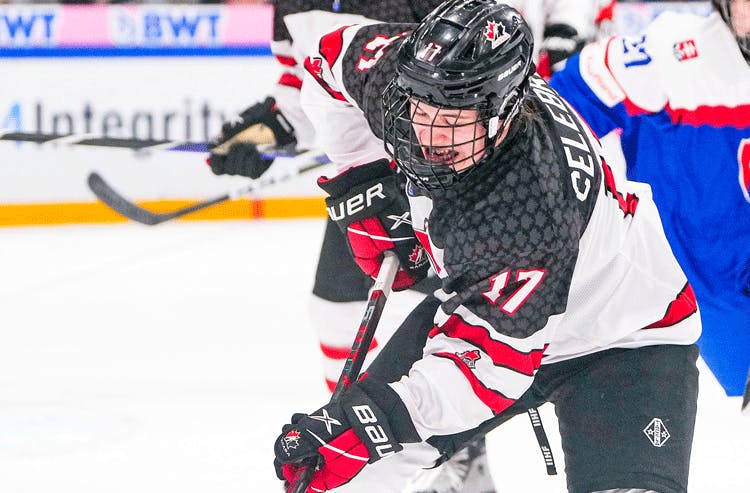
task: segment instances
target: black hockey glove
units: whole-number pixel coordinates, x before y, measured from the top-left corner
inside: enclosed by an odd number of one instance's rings
[[[317,184],[330,195],[326,200],[328,214],[344,233],[355,261],[364,272],[374,278],[378,275],[385,251],[393,251],[401,263],[393,284],[393,290],[404,290],[426,277],[429,267],[427,255],[412,229],[409,205],[405,194],[388,160],[383,159],[365,165],[354,167],[331,179],[321,177]]]
[[[582,49],[585,43],[584,39],[580,37],[576,29],[569,25],[565,24],[551,24],[546,26],[543,35],[540,51],[546,55],[548,61],[549,77],[562,68],[561,62],[565,60]]]
[[[293,146],[296,142],[293,128],[276,106],[275,100],[271,97],[267,97],[264,102],[256,104],[248,108],[233,119],[223,124],[220,135],[210,142],[208,147],[210,152],[208,163],[214,173],[218,175],[228,174],[244,176],[255,179],[261,176],[270,166],[273,160],[264,158],[256,146],[262,144],[270,144],[278,147]]]
[[[274,465],[278,478],[294,484],[304,466],[301,462],[307,459],[317,460],[322,456],[324,465],[314,472],[308,491],[322,492],[345,484],[360,472],[364,466],[399,451],[403,448],[398,442],[392,432],[386,415],[359,386],[353,384],[338,401],[330,403],[309,415],[295,414],[292,418],[292,423],[284,426],[274,445]]]

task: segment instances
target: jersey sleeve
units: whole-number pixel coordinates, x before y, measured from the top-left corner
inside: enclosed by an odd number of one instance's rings
[[[668,101],[662,85],[660,75],[653,61],[652,46],[649,42],[650,35],[648,33],[629,37],[611,37],[586,46],[581,52],[570,59],[563,70],[556,73],[549,84],[574,106],[598,135],[603,136],[617,128],[626,129],[632,117],[648,113],[654,113],[663,109]]]
[[[317,143],[340,169],[367,163],[387,156],[380,138],[382,116],[381,91],[395,74],[395,56],[397,44],[409,31],[411,24],[372,24],[366,25],[343,26],[322,36],[304,63],[306,72],[301,98],[303,108],[317,130]]]
[[[276,1],[274,5],[274,29],[271,50],[281,67],[281,73],[273,90],[273,95],[281,111],[294,127],[299,147],[310,148],[314,143],[314,128],[302,109],[300,101],[300,92],[304,76],[304,61],[310,46],[313,46],[322,35],[340,25],[349,24],[364,24],[377,22],[360,15],[349,13],[336,13],[315,8],[309,2],[293,1]]]

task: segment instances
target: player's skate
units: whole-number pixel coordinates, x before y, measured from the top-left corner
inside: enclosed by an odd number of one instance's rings
[[[497,493],[487,463],[485,440],[483,437],[468,445],[453,455],[450,460],[435,468],[426,470],[419,474],[405,489],[403,493]]]

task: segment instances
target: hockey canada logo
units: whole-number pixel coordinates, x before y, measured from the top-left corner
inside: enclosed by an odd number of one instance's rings
[[[678,42],[673,45],[673,53],[676,59],[681,62],[698,57],[698,52],[694,40],[691,39],[687,40]]]
[[[461,353],[455,353],[470,369],[475,369],[476,363],[481,357],[481,356],[478,350],[471,350],[469,351],[465,351]]]
[[[510,38],[510,34],[505,31],[505,26],[501,23],[499,23],[489,20],[486,25],[483,33],[487,41],[491,42],[492,49],[496,48]]]
[[[413,250],[408,257],[410,262],[416,266],[422,265],[425,260],[424,250],[422,246],[418,244],[416,244]]]
[[[663,422],[660,418],[653,418],[643,431],[644,433],[655,447],[662,447],[671,436]]]
[[[746,200],[750,203],[750,138],[741,140],[739,145],[738,152],[739,176],[739,182]]]
[[[287,455],[291,455],[291,450],[296,449],[299,445],[300,431],[292,429],[288,433],[281,438],[282,442],[281,444],[284,451]]]

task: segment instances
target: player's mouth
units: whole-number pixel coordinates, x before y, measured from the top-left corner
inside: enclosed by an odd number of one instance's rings
[[[423,147],[423,151],[425,158],[431,162],[435,163],[444,164],[452,164],[455,160],[459,153],[452,148],[443,148]]]

